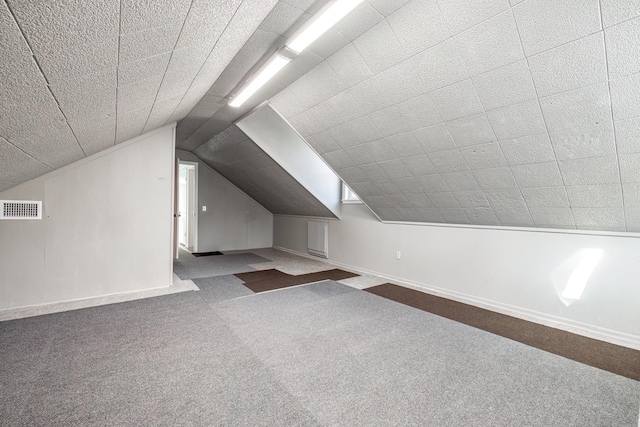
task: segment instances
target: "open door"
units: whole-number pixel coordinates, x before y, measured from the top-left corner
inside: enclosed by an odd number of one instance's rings
[[[178,247],[179,243],[178,238],[178,221],[179,217],[178,204],[178,198],[179,176],[179,159],[176,159],[174,167],[174,193],[173,220],[173,258],[178,260]]]
[[[197,184],[198,166],[197,162],[180,161],[178,167],[178,177],[177,198],[178,202],[177,209],[177,229],[178,249],[182,249],[191,252],[197,252]]]

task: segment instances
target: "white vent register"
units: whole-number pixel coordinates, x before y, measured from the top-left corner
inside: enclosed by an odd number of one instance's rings
[[[0,203],[0,220],[5,220],[42,219],[42,201],[29,201],[7,200],[2,200]]]

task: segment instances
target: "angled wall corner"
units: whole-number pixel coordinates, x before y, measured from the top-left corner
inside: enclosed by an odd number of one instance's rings
[[[339,219],[341,215],[341,180],[338,176],[285,119],[270,104],[266,103],[236,123],[237,127],[243,131],[248,137],[295,179]]]

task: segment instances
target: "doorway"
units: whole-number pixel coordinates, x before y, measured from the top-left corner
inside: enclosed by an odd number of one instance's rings
[[[193,162],[178,160],[178,184],[177,189],[178,209],[177,213],[178,225],[178,244],[179,248],[192,252],[197,252],[197,204],[198,184],[197,180],[198,174],[198,166],[197,162]]]

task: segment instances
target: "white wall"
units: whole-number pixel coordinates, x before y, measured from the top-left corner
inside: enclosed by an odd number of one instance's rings
[[[176,150],[176,157],[182,160],[198,162],[198,252],[250,249],[254,248],[271,247],[273,243],[273,215],[262,206],[232,184],[196,156],[189,152]],[[202,212],[202,206],[206,206],[208,211]]]
[[[342,221],[329,221],[329,262],[379,274],[405,285],[501,312],[596,338],[640,349],[640,238],[473,228],[464,228],[401,224],[382,224],[363,205],[344,205]],[[307,233],[306,218],[275,215],[274,220],[274,245],[305,254]],[[581,298],[573,302],[560,297],[585,248],[600,248],[604,253],[588,281]],[[396,260],[396,251],[401,251],[401,260]]]
[[[43,200],[43,219],[39,221],[0,221],[0,309],[33,305],[169,286],[172,279],[172,263],[171,258],[174,126],[167,126],[101,152],[1,193],[0,199]]]

